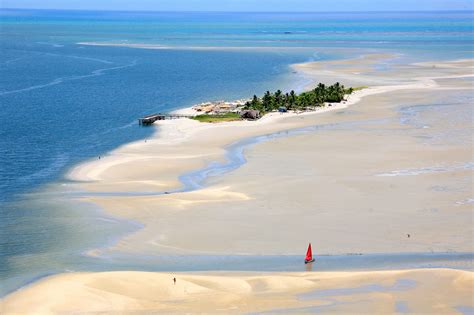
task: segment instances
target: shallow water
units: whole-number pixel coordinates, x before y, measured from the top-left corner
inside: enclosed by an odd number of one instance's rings
[[[149,136],[155,129],[138,127],[137,118],[152,112],[165,112],[205,100],[245,98],[252,93],[262,93],[266,90],[301,85],[301,77],[288,72],[288,64],[307,60],[307,53],[289,54],[283,51],[278,53],[242,52],[155,51],[125,48],[80,46],[75,43],[107,32],[107,26],[98,22],[95,28],[88,28],[88,21],[82,20],[82,15],[72,15],[65,20],[55,12],[26,13],[22,11],[2,16],[2,27],[0,73],[0,100],[2,107],[0,118],[0,279],[38,272],[57,265],[74,267],[76,260],[66,259],[71,255],[75,257],[87,249],[102,246],[119,235],[133,231],[136,227],[117,220],[104,220],[105,215],[93,206],[76,202],[73,197],[66,200],[64,192],[68,182],[51,186],[56,191],[44,191],[42,186],[54,180],[62,182],[62,174],[75,163],[99,156],[123,144]],[[130,23],[117,17],[117,23],[122,23],[131,28],[127,36],[139,37],[141,30],[134,31]]]
[[[472,136],[474,120],[474,94],[470,91],[466,91],[446,92],[433,94],[437,95],[437,100],[428,104],[419,104],[403,106],[398,110],[399,114],[400,123],[418,129],[426,129],[422,136],[423,142],[434,145],[441,144],[449,144],[454,145],[459,144],[472,145]]]
[[[337,296],[359,294],[363,293],[382,292],[399,291],[403,291],[412,289],[416,287],[416,281],[409,279],[399,279],[392,285],[388,286],[384,286],[377,284],[371,284],[358,287],[350,288],[342,288],[323,290],[318,290],[298,295],[301,300],[311,300],[324,297]]]

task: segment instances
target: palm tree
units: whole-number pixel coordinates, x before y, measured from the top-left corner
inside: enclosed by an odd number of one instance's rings
[[[252,100],[250,104],[251,104],[251,106],[255,109],[261,107],[261,102],[259,98],[255,95],[254,95]]]
[[[289,93],[287,93],[284,95],[283,106],[285,106],[288,110],[290,106],[290,98]]]
[[[297,97],[295,91],[293,90],[291,90],[289,96],[289,108],[293,109],[295,105]]]
[[[282,92],[281,90],[277,90],[275,93],[274,98],[275,101],[273,105],[274,105],[274,109],[276,109],[282,105]]]
[[[262,105],[265,110],[266,111],[270,111],[272,106],[272,96],[269,91],[266,91],[266,92],[262,98]]]
[[[283,94],[282,90],[278,90],[273,94],[267,90],[261,99],[254,95],[251,101],[245,104],[245,109],[255,109],[264,112],[275,110],[282,106],[285,106],[289,109],[293,109],[320,106],[324,105],[325,102],[341,102],[344,98],[345,94],[351,94],[354,90],[351,88],[346,89],[346,88],[337,81],[334,85],[327,86],[320,82],[312,91],[304,92],[298,95],[293,90],[288,93]]]

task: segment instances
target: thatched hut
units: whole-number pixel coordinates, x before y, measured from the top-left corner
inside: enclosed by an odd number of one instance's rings
[[[255,120],[260,118],[260,111],[256,110],[243,110],[240,115],[241,115],[241,118],[244,119]]]

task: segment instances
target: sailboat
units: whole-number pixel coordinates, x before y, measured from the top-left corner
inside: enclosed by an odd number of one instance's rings
[[[311,263],[315,261],[312,256],[312,251],[311,244],[310,242],[307,250],[305,261],[305,264]]]

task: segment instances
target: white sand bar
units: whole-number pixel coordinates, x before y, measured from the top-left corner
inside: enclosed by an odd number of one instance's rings
[[[0,309],[3,314],[77,314],[93,314],[210,313],[237,314],[252,312],[306,313],[379,314],[404,313],[419,314],[455,314],[472,309],[472,293],[474,277],[472,272],[446,269],[417,269],[398,271],[303,273],[247,274],[235,273],[218,273],[200,274],[184,273],[174,274],[139,272],[73,273],[49,277],[17,292],[0,301]],[[174,276],[178,282],[173,283]]]
[[[68,177],[81,181],[80,189],[93,192],[163,192],[181,188],[178,176],[204,167],[214,161],[225,161],[225,146],[245,138],[308,126],[334,126],[318,131],[276,139],[256,145],[245,151],[247,163],[235,171],[210,180],[204,188],[188,192],[163,195],[133,196],[92,196],[84,199],[99,204],[109,213],[143,223],[146,227],[122,240],[109,249],[135,253],[170,254],[300,254],[302,246],[312,240],[317,253],[325,254],[453,251],[472,252],[472,204],[460,202],[472,198],[472,138],[459,143],[457,133],[473,130],[471,121],[453,124],[435,112],[423,114],[430,125],[415,127],[401,121],[400,105],[440,103],[443,99],[470,92],[472,83],[464,78],[472,77],[472,60],[429,63],[398,66],[385,71],[373,71],[372,66],[393,55],[374,55],[341,62],[318,62],[294,66],[318,79],[317,72],[323,69],[328,76],[350,76],[353,68],[363,65],[357,80],[378,81],[380,85],[357,91],[346,102],[307,113],[271,113],[260,120],[210,124],[184,119],[158,122],[156,135],[149,139],[125,145],[98,160],[82,164],[72,170]],[[447,135],[440,143],[422,139],[437,138],[439,133]],[[389,174],[418,174],[414,176],[382,176]],[[461,106],[473,108],[469,101]]]

